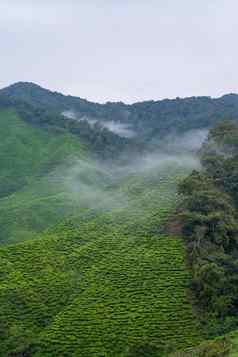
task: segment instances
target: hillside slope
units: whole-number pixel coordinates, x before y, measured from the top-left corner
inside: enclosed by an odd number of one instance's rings
[[[17,356],[24,352],[34,356],[128,356],[142,346],[146,349],[154,348],[158,352],[168,348],[185,348],[196,344],[201,338],[187,293],[190,282],[190,276],[185,264],[183,242],[178,238],[169,236],[163,233],[163,224],[173,212],[176,206],[176,196],[175,183],[184,173],[184,169],[172,167],[149,171],[145,174],[125,177],[119,185],[121,193],[127,194],[127,200],[124,206],[111,208],[103,214],[90,210],[83,215],[59,226],[35,240],[0,249],[1,263],[0,303],[1,331],[3,338],[0,355],[5,357],[14,352]]]
[[[55,134],[35,128],[25,123],[13,110],[0,110],[0,165],[1,169],[0,180],[0,196],[3,197],[23,187],[34,179],[47,173],[68,157],[78,152],[78,156],[85,156],[85,151],[79,141],[71,135],[65,134]]]
[[[78,138],[66,133],[57,134],[36,128],[24,122],[13,110],[0,110],[0,213],[0,224],[1,228],[0,237],[1,242],[13,241],[28,238],[40,230],[45,228],[63,218],[66,213],[70,214],[75,205],[72,198],[66,195],[66,189],[63,185],[62,176],[67,168],[73,165],[72,162],[80,160],[86,163],[89,159],[89,155],[85,146],[81,144]],[[71,211],[67,212],[70,205]]]

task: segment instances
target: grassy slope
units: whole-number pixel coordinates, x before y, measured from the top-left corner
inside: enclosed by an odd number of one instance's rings
[[[127,201],[125,206],[104,213],[96,214],[90,211],[73,223],[64,224],[34,241],[30,241],[0,249],[1,264],[0,301],[0,325],[3,341],[0,355],[7,356],[10,351],[23,350],[33,341],[36,347],[35,356],[125,356],[129,347],[141,342],[154,343],[158,346],[172,343],[178,348],[184,348],[196,344],[201,338],[185,291],[191,279],[185,266],[183,242],[179,239],[161,234],[161,228],[164,221],[175,207],[175,177],[168,171],[162,174],[157,172],[142,176],[129,177],[119,186],[123,194],[127,193]]]
[[[0,176],[0,224],[1,228],[0,237],[0,242],[7,243],[30,238],[37,232],[56,222],[69,214],[74,212],[75,204],[72,204],[72,197],[65,197],[65,190],[56,173],[63,164],[71,160],[72,157],[83,158],[85,159],[88,155],[85,149],[80,143],[78,139],[71,135],[67,134],[54,134],[31,126],[27,124],[18,117],[13,110],[0,110],[0,165],[1,169]]]

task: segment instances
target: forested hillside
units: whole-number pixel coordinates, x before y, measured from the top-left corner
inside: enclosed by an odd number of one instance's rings
[[[219,120],[230,119],[237,120],[238,108],[238,96],[235,94],[229,94],[219,98],[203,97],[179,98],[172,100],[168,99],[157,101],[149,101],[127,105],[121,102],[117,103],[108,102],[105,104],[93,103],[80,98],[69,96],[65,96],[56,92],[52,92],[32,83],[27,83],[21,82],[0,90],[0,97],[10,100],[15,106],[18,105],[27,118],[41,125],[50,124],[56,126],[63,126],[67,124],[60,124],[60,118],[54,119],[50,118],[49,111],[55,115],[70,112],[71,122],[73,117],[80,120],[80,124],[84,123],[101,123],[118,124],[123,125],[118,127],[116,133],[120,133],[120,128],[126,128],[131,130],[134,134],[133,139],[148,145],[153,146],[158,144],[158,140],[169,134],[176,132],[184,132],[193,129],[209,128],[216,124]],[[39,108],[33,117],[26,116],[30,108]],[[111,125],[105,125],[103,130],[110,128],[115,132],[115,126]],[[128,145],[128,140],[123,139]],[[115,140],[115,135],[111,140]],[[77,124],[70,123],[72,126]],[[23,102],[26,107],[24,109]],[[45,112],[47,109],[47,116]]]
[[[236,355],[238,319],[237,311],[238,203],[237,189],[238,167],[238,96],[228,95],[218,99],[204,97],[145,102],[128,105],[121,103],[97,104],[78,98],[51,92],[31,83],[18,83],[0,91],[0,343],[0,357],[40,356],[119,357],[149,357],[176,356],[219,357]]]
[[[182,233],[186,237],[187,255],[193,276],[192,289],[201,313],[200,317],[207,326],[208,330],[217,335],[237,328],[237,290],[238,274],[237,270],[238,264],[237,256],[238,248],[238,213],[237,196],[238,174],[238,125],[228,121],[224,121],[210,130],[208,138],[201,148],[200,153],[202,168],[201,172],[195,171],[180,183],[180,191],[184,197],[180,215],[183,226]],[[237,351],[231,354],[234,339],[231,335],[228,339],[226,354],[219,354],[217,349],[217,355],[236,355]]]

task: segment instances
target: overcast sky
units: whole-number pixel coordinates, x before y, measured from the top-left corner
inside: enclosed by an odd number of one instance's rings
[[[0,0],[0,88],[18,81],[31,81],[50,89],[100,102],[111,101],[119,101],[132,102],[144,100],[203,95],[219,96],[225,93],[238,92],[238,48],[237,44],[238,30],[238,0],[80,0]]]

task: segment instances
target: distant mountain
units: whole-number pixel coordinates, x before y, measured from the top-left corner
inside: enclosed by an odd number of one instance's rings
[[[56,111],[73,110],[77,112],[82,115],[86,114],[92,116],[101,117],[101,111],[104,111],[105,105],[100,104],[87,101],[87,100],[72,96],[67,96],[57,92],[53,92],[47,89],[45,89],[36,84],[28,82],[19,82],[0,90],[0,95],[3,95],[9,98],[22,101],[31,105]],[[113,104],[118,110],[118,105]]]
[[[124,136],[119,135],[113,130],[109,130],[109,127],[114,128],[110,120],[106,118],[106,114],[115,119],[115,115],[100,109],[105,107],[99,104],[91,103],[79,98],[67,96],[44,89],[35,84],[20,82],[4,89],[0,90],[0,109],[14,109],[23,120],[27,123],[55,133],[62,132],[72,134],[79,137],[81,143],[86,144],[91,152],[101,159],[113,159],[127,151],[128,146],[130,146],[130,153],[138,149],[138,145],[128,139]],[[67,111],[74,114],[66,117]],[[108,125],[101,125],[100,122],[107,122]]]
[[[238,117],[238,94],[228,94],[219,98],[203,97],[198,97],[167,99],[156,101],[148,101],[127,105],[121,102],[115,103],[109,102],[105,104],[94,103],[74,96],[66,96],[56,92],[52,92],[33,83],[20,82],[0,90],[0,95],[10,99],[20,101],[45,110],[50,110],[61,114],[65,111],[70,111],[76,114],[78,118],[94,119],[103,121],[118,122],[130,127],[140,139],[147,142],[153,139],[157,139],[172,132],[182,132],[193,129],[202,128],[208,128],[214,125],[217,121],[227,118],[236,120]]]
[[[38,85],[30,82],[19,82],[0,90],[0,94],[19,100],[21,100],[33,105],[43,107],[47,106],[49,108],[58,109],[67,107],[67,105],[72,105],[76,103],[84,105],[88,101],[75,97],[65,96],[62,94],[45,89]],[[90,103],[91,105],[94,103]]]

